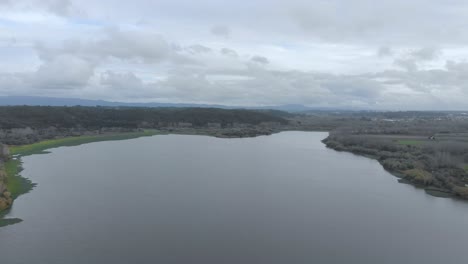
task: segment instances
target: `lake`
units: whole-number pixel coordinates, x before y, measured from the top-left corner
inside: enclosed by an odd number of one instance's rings
[[[0,264],[18,263],[51,264],[76,263],[201,263],[284,264],[321,263],[438,263],[466,263],[468,258],[466,251],[468,244],[468,203],[451,199],[438,198],[428,195],[422,190],[400,183],[374,160],[328,149],[320,142],[328,133],[314,132],[285,132],[268,136],[238,139],[221,139],[207,136],[167,135],[121,141],[101,142],[72,147],[55,148],[48,154],[23,157],[23,175],[39,184],[33,191],[18,198],[9,216],[24,219],[22,223],[0,228]]]

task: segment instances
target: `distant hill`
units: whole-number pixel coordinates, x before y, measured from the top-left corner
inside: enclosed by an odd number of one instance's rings
[[[188,107],[203,108],[212,108],[235,109],[271,109],[292,112],[300,112],[316,110],[326,110],[322,108],[313,108],[302,105],[295,104],[274,106],[248,107],[230,106],[214,104],[196,104],[174,103],[159,103],[155,102],[147,103],[134,103],[116,102],[100,100],[93,100],[74,98],[38,97],[40,96],[0,96],[0,106],[17,106],[21,105],[38,106],[94,106],[117,107],[169,107],[184,108]]]
[[[116,102],[100,100],[93,100],[74,98],[63,98],[49,97],[27,96],[0,96],[0,106],[28,105],[31,106],[101,106],[116,107],[120,106],[127,107],[201,107],[224,108],[230,108],[225,106],[219,105],[197,104],[188,104],[166,103],[134,103]]]

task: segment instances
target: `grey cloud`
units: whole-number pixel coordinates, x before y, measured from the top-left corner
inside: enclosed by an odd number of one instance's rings
[[[268,105],[294,103],[307,104],[345,106],[352,102],[359,102],[363,105],[373,105],[380,95],[384,87],[376,81],[368,80],[363,77],[349,76],[293,71],[270,71],[258,69],[257,71],[246,70],[233,72],[228,70],[223,73],[227,76],[235,74],[246,78],[208,80],[209,72],[205,74],[190,74],[186,72],[176,72],[166,80],[152,84],[154,97],[182,100],[188,102],[217,102],[221,100],[227,104],[241,105],[258,104]],[[216,74],[222,74],[222,71],[217,71]]]
[[[51,47],[39,42],[35,44],[35,48],[41,60],[48,61],[61,54],[73,54],[96,64],[100,64],[111,59],[117,59],[125,62],[129,62],[147,64],[158,64],[167,62],[178,65],[191,65],[202,64],[195,55],[211,53],[212,49],[200,44],[196,44],[186,47],[173,43],[168,42],[160,35],[148,32],[136,31],[126,31],[115,28],[109,28],[104,30],[102,36],[96,40],[86,42],[73,39],[64,41],[60,47]]]
[[[462,77],[468,77],[468,62],[455,62],[450,60],[448,61],[447,61],[445,66],[448,72],[453,72],[457,73],[457,76]]]
[[[170,101],[195,102],[201,103],[214,102],[236,105],[253,105],[257,104],[268,105],[295,103],[320,106],[345,107],[353,106],[367,108],[401,109],[401,107],[408,109],[423,109],[428,107],[432,104],[438,104],[439,109],[463,107],[461,103],[451,105],[444,99],[437,99],[433,94],[443,90],[448,96],[456,94],[461,88],[468,96],[468,77],[467,64],[461,63],[447,62],[447,69],[439,70],[417,70],[413,72],[403,71],[385,71],[373,74],[345,75],[298,71],[272,71],[261,68],[232,71],[228,69],[218,69],[213,72],[196,73],[189,69],[173,72],[167,79],[154,83],[146,84],[146,95],[150,94],[152,98],[160,98]],[[227,76],[241,76],[244,78],[231,78],[208,80],[211,74]],[[399,104],[402,102],[411,103],[410,107]],[[409,90],[402,91],[397,87],[405,87]],[[405,101],[399,101],[401,97]]]
[[[440,50],[433,47],[425,47],[418,49],[414,49],[410,51],[395,59],[394,64],[399,67],[403,68],[407,70],[413,72],[417,70],[420,63],[431,61],[437,58],[441,54]]]
[[[413,72],[417,70],[418,68],[416,61],[417,60],[411,59],[407,59],[397,58],[399,59],[395,59],[394,64],[397,66],[407,70],[408,71]]]
[[[265,56],[260,56],[256,55],[251,58],[251,61],[257,63],[265,65],[270,63],[269,62],[268,58],[264,57]]]
[[[148,62],[157,62],[166,58],[171,51],[170,45],[159,35],[145,32],[131,31],[124,31],[117,29],[109,29],[105,38],[86,47],[91,53],[95,53],[98,55],[110,56],[122,59],[137,59]]]
[[[409,44],[448,43],[459,43],[468,40],[468,31],[460,29],[460,25],[464,24],[464,13],[467,3],[463,1],[453,1],[449,3],[433,0],[416,0],[412,1],[398,0],[381,1],[377,4],[368,0],[353,0],[305,1],[297,0],[284,5],[291,10],[291,17],[303,31],[314,37],[327,41],[372,43],[402,43]]]
[[[67,16],[71,14],[72,10],[72,2],[69,0],[50,0],[46,2],[48,2],[48,7],[47,5],[48,10],[55,14],[62,16]]]
[[[194,44],[196,45],[192,45],[187,48],[191,53],[207,53],[212,51],[212,49],[205,46],[198,44]]]
[[[146,32],[132,31],[124,31],[117,28],[110,28],[102,32],[102,37],[98,40],[86,42],[78,40],[70,40],[64,41],[62,46],[57,48],[52,48],[40,43],[36,43],[35,48],[38,53],[40,58],[44,60],[49,60],[60,54],[73,54],[89,60],[98,61],[109,58],[114,58],[124,60],[133,60],[146,63],[158,63],[169,58],[174,50],[172,46],[166,41],[160,35]]]
[[[322,85],[331,91],[335,94],[340,95],[344,95],[362,99],[365,100],[369,98],[377,98],[383,90],[383,86],[378,82],[374,80],[370,79],[359,78],[351,77],[344,77],[341,79],[333,78],[322,83]]]
[[[235,50],[227,48],[222,48],[220,52],[221,52],[221,54],[228,56],[234,57],[238,57],[238,53]]]
[[[381,46],[377,51],[377,56],[380,57],[388,57],[393,55],[393,51],[390,47],[386,46]]]
[[[121,90],[122,89],[127,89],[130,91],[134,91],[135,89],[139,89],[143,87],[143,83],[141,79],[137,77],[134,73],[130,72],[122,73],[116,73],[112,71],[106,71],[105,73],[101,74],[100,83],[100,84]]]
[[[217,36],[226,37],[228,37],[229,36],[231,32],[230,28],[224,25],[216,25],[211,28],[211,33]]]
[[[16,26],[2,25],[8,30],[0,32],[1,41],[0,90],[4,94],[52,93],[66,96],[72,92],[102,99],[119,96],[130,99],[205,102],[246,105],[294,103],[341,106],[352,105],[407,108],[429,106],[439,107],[439,102],[453,102],[465,107],[464,99],[468,100],[468,64],[460,62],[467,54],[468,31],[461,27],[465,22],[468,2],[455,0],[448,3],[436,0],[383,0],[376,4],[368,0],[345,0],[315,1],[302,0],[280,1],[252,1],[247,5],[231,2],[215,3],[211,1],[183,1],[183,9],[180,1],[144,1],[122,2],[117,5],[111,0],[95,1],[23,0],[11,1],[0,0],[2,15],[14,22]],[[31,42],[43,40],[34,46],[39,58],[32,56]],[[77,8],[84,8],[88,16],[76,16]],[[211,27],[219,23],[225,23],[236,29],[236,34],[231,34],[230,28],[222,25]],[[12,35],[19,41],[14,45],[7,44]],[[439,62],[451,58],[444,66]],[[265,56],[251,56],[247,54],[261,54]],[[18,69],[24,72],[10,73]],[[406,106],[399,102],[410,102]],[[320,73],[310,69],[325,71]]]
[[[82,11],[77,10],[73,5],[72,0],[43,0],[39,1],[31,0],[0,0],[0,6],[3,6],[20,10],[39,10],[43,11],[59,16],[64,16],[62,17],[70,16],[75,13],[79,13]]]
[[[47,61],[40,65],[37,70],[29,72],[15,73],[6,73],[0,74],[0,90],[5,92],[5,89],[9,90],[9,93],[14,94],[18,93],[35,94],[40,93],[41,90],[66,90],[83,88],[89,85],[89,81],[94,74],[95,66],[88,61],[72,55],[60,55],[49,61]]]
[[[385,71],[378,73],[373,76],[367,76],[370,78],[381,78],[385,80],[385,83],[392,85],[402,85],[419,92],[430,93],[432,89],[447,90],[454,88],[460,89],[468,94],[468,63],[459,63],[448,61],[445,69],[415,70],[410,72],[408,71]]]
[[[41,84],[45,89],[87,86],[87,90],[97,91],[101,89],[129,98],[184,102],[207,103],[219,103],[237,105],[269,105],[295,103],[319,106],[345,107],[354,106],[368,108],[383,107],[387,109],[395,109],[392,107],[402,107],[398,98],[404,98],[406,102],[413,102],[407,109],[418,109],[439,103],[441,108],[452,107],[462,107],[461,103],[451,105],[434,97],[433,92],[444,91],[448,96],[457,94],[460,90],[468,97],[468,64],[462,63],[448,62],[445,70],[419,70],[412,72],[392,70],[373,74],[345,75],[298,71],[273,71],[262,68],[241,70],[219,69],[215,72],[196,72],[189,68],[172,72],[167,78],[154,82],[144,82],[132,72],[119,73],[108,71],[101,74],[99,83],[103,88],[80,80],[88,80],[91,73],[86,63],[78,58],[63,57],[52,61],[37,72],[29,75],[20,74],[0,75],[0,87],[15,87],[15,89],[24,91],[34,89],[33,84]],[[52,79],[49,74],[56,71],[53,67],[74,69],[64,73],[59,79]],[[211,74],[226,76],[237,76],[241,78],[208,79]],[[401,91],[396,87],[407,87],[408,91]],[[48,82],[39,82],[40,77]]]
[[[94,66],[87,61],[72,55],[60,55],[52,60],[42,64],[33,76],[33,82],[42,87],[50,89],[57,89],[78,88],[86,85],[91,76],[94,74]]]
[[[414,50],[411,53],[410,51],[410,56],[414,58],[414,59],[421,60],[425,61],[432,60],[438,57],[440,53],[440,50],[433,47],[425,47],[420,49]]]

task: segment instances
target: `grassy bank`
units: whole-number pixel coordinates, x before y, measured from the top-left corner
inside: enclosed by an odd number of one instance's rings
[[[79,145],[93,142],[108,141],[123,140],[142,137],[155,135],[162,134],[159,130],[146,130],[139,132],[120,133],[114,134],[106,134],[83,136],[68,137],[46,140],[31,144],[18,146],[10,146],[10,151],[12,155],[26,156],[27,155],[47,153],[45,150],[52,148],[64,146],[75,146]]]
[[[12,155],[16,157],[7,161],[5,164],[5,171],[7,175],[7,179],[6,184],[14,199],[18,198],[21,195],[29,192],[34,188],[35,184],[28,179],[21,176],[22,165],[21,157],[34,154],[40,154],[49,153],[45,150],[65,146],[75,146],[93,142],[108,141],[123,140],[148,136],[164,134],[157,130],[144,130],[146,131],[113,134],[82,136],[60,138],[42,141],[32,144],[17,146],[10,146],[10,151]],[[4,218],[8,212],[8,210],[0,212],[0,227],[15,224],[20,222],[23,220],[16,218]]]
[[[29,180],[21,176],[20,173],[22,168],[21,165],[21,160],[17,159],[12,159],[5,163],[5,167],[7,175],[7,189],[11,192],[13,199],[15,199],[22,194],[26,193],[32,190],[35,185]]]
[[[14,200],[21,195],[27,193],[32,190],[35,185],[29,179],[25,178],[20,175],[21,169],[21,160],[17,159],[11,159],[5,163],[5,171],[7,175],[7,179],[6,184],[8,189],[11,193]],[[9,209],[0,212],[0,227],[11,225],[22,222],[22,220],[18,218],[4,218],[9,211]]]

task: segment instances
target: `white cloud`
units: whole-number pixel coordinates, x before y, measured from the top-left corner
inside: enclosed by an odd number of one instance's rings
[[[468,2],[455,0],[448,3],[434,0],[383,0],[378,2],[367,0],[314,0],[221,2],[213,0],[187,1],[183,0],[118,2],[111,0],[94,1],[88,0],[26,0],[10,1],[0,0],[0,92],[5,95],[14,94],[65,96],[77,96],[96,99],[110,99],[146,101],[189,102],[245,105],[299,104],[343,107],[356,106],[368,108],[411,109],[435,109],[464,108],[468,99],[468,67],[465,61],[468,56],[468,31],[464,27]]]
[[[81,58],[71,55],[64,54],[66,55],[60,55],[49,61],[48,61],[40,66],[33,76],[31,85],[38,85],[36,86],[52,89],[57,89],[78,88],[86,85],[91,77],[94,73],[94,66],[89,62]]]

